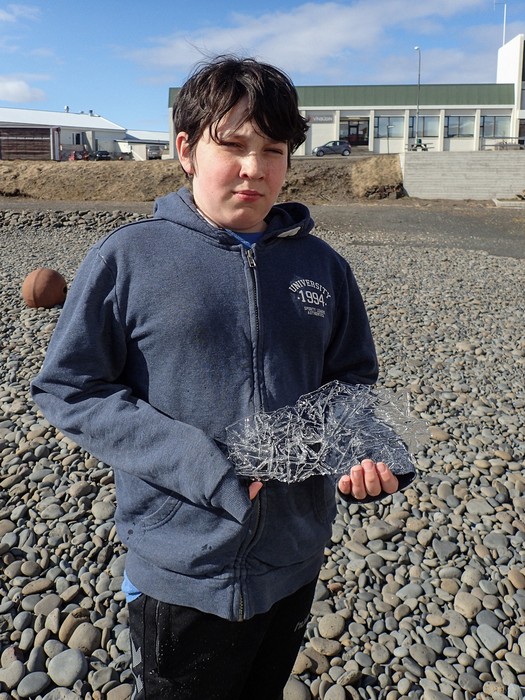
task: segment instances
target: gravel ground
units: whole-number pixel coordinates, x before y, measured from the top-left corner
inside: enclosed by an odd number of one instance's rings
[[[359,242],[371,245],[400,244],[404,245],[486,251],[494,255],[521,258],[525,255],[525,202],[519,207],[514,208],[496,207],[492,201],[421,200],[408,198],[403,198],[396,200],[358,200],[338,205],[311,205],[310,209],[319,227],[347,235],[347,240],[351,243]],[[119,212],[138,213],[148,217],[151,213],[154,205],[150,202],[117,202],[54,201],[44,202],[22,198],[0,196],[0,210],[21,211]]]
[[[303,647],[285,693],[285,700],[396,700],[403,698],[434,700],[518,700],[525,697],[525,476],[525,342],[522,329],[525,309],[524,211],[498,209],[487,203],[430,203],[396,201],[313,208],[321,234],[351,261],[368,306],[381,364],[380,386],[409,390],[414,412],[429,424],[430,441],[416,457],[420,475],[410,488],[374,506],[339,505]],[[13,204],[0,214],[0,292],[3,312],[0,318],[0,561],[0,699],[67,700],[125,700],[131,691],[127,613],[120,590],[124,554],[113,525],[115,498],[111,468],[82,451],[47,423],[28,398],[28,384],[40,365],[60,309],[26,309],[20,297],[21,281],[34,266],[54,266],[70,281],[89,244],[119,223],[134,216],[132,204],[117,212],[118,205],[65,207]]]

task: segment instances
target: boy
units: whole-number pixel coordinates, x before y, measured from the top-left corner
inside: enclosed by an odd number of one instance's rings
[[[174,115],[178,157],[193,186],[157,200],[154,219],[120,227],[92,248],[76,275],[40,373],[32,385],[33,397],[50,421],[92,453],[114,467],[118,506],[116,516],[120,538],[127,547],[125,588],[128,592],[136,700],[279,700],[300,645],[336,509],[334,480],[319,476],[291,485],[275,482],[247,484],[237,477],[222,445],[225,427],[257,411],[279,409],[331,380],[370,384],[377,379],[377,363],[366,312],[355,280],[345,260],[310,232],[313,226],[308,210],[301,204],[274,205],[284,181],[292,152],[304,141],[308,125],[298,111],[296,93],[288,77],[274,67],[249,59],[222,57],[201,66],[180,90]],[[366,460],[338,482],[343,497],[362,499],[396,491],[399,482],[385,465]]]

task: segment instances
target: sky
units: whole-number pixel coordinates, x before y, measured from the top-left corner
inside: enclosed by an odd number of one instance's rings
[[[172,0],[91,0],[87,3],[68,0],[40,0],[12,3],[0,1],[0,107],[25,108],[54,111],[86,112],[90,110],[129,130],[168,131],[168,90],[182,84],[197,62],[218,54],[229,53],[253,57],[274,64],[288,73],[296,85],[353,85],[416,84],[421,60],[420,84],[496,82],[497,51],[503,42],[525,32],[525,0],[366,0],[330,1],[259,0],[256,4],[238,1]]]

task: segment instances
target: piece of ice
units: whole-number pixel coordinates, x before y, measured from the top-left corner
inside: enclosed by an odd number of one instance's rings
[[[230,459],[239,475],[254,480],[276,480],[292,483],[317,475],[342,475],[365,458],[385,462],[396,475],[415,471],[411,456],[422,446],[429,436],[423,420],[411,416],[408,394],[366,385],[353,385],[333,381],[310,393],[300,396],[294,406],[287,406],[272,412],[260,412],[226,427],[226,441]]]

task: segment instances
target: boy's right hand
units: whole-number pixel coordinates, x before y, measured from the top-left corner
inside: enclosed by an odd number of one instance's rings
[[[386,494],[393,494],[399,489],[399,483],[397,478],[391,471],[386,464],[368,459],[364,459],[361,463],[352,467],[349,474],[345,475],[339,480],[338,487],[341,493],[345,496],[350,496],[358,500],[362,500],[369,496],[377,497],[382,491]]]

